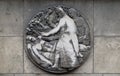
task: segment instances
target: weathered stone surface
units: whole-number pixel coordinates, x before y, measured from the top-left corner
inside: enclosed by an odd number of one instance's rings
[[[25,15],[24,20],[23,17],[23,0],[0,0],[0,36],[22,36],[23,29],[23,19],[24,21],[25,25],[29,22],[32,17],[41,10],[41,9],[46,8],[52,5],[55,5],[62,4],[66,6],[71,6],[81,11],[86,17],[90,22],[90,24],[93,24],[93,1],[91,0],[44,0],[24,0],[25,2],[24,6],[25,4],[24,15]],[[120,16],[120,10],[119,5],[120,7],[120,1],[116,0],[93,0],[95,1],[94,12],[94,29],[95,35],[101,35],[108,36],[108,35],[112,36],[116,36],[120,35],[120,28],[119,23],[120,25],[119,18],[120,20],[119,14]],[[94,60],[94,64],[95,64],[94,68],[94,72],[97,73],[120,73],[120,69],[119,65],[120,63],[119,58],[120,42],[120,38],[116,38],[112,37],[111,38],[105,37],[96,37],[95,40]],[[22,42],[22,38],[18,37],[0,37],[0,73],[23,73],[23,65]],[[77,74],[80,73],[91,73],[93,68],[92,58],[92,55],[90,55],[90,56],[84,64],[77,70],[71,73],[78,73],[76,74],[65,74],[65,76],[120,76],[120,74],[103,74],[105,75],[99,74]],[[47,73],[42,71],[37,68],[24,56],[25,60],[25,65],[24,69],[25,73]],[[46,74],[0,74],[0,76],[56,76],[58,75]],[[64,76],[64,73],[63,75],[60,76]]]
[[[15,76],[40,76],[42,75],[36,74],[15,74]]]
[[[12,74],[0,74],[0,76],[15,76]]]
[[[120,65],[119,67],[120,62],[119,57],[120,59],[120,38],[110,37],[112,38],[108,37],[96,37],[95,39],[95,43],[94,46],[95,44],[94,48],[95,46],[94,51],[94,72],[97,73],[120,73]]]
[[[102,74],[74,74],[71,76],[102,76]]]
[[[62,74],[60,75],[56,74],[15,74],[15,76],[102,76],[102,74]]]
[[[35,14],[39,12],[43,9],[54,6],[58,5],[62,5],[75,8],[79,11],[80,11],[83,16],[85,16],[85,17],[91,25],[92,27],[93,23],[93,0],[61,0],[63,1],[59,0],[25,0],[24,3],[24,24],[27,25],[32,17],[36,15]]]
[[[120,35],[120,12],[119,14],[120,10],[120,7],[119,9],[120,5],[120,1],[116,0],[95,0],[94,5],[94,34],[96,35],[100,35],[109,36],[107,35],[113,36]]]
[[[0,36],[21,36],[23,31],[23,1],[21,0],[0,0]]]
[[[88,55],[88,59],[83,63],[85,64],[82,64],[79,68],[72,72],[70,73],[93,73],[93,51],[91,49],[91,53],[89,57]]]
[[[102,76],[102,74],[61,74],[63,75],[58,75],[61,76]],[[49,74],[51,75],[47,74],[40,74],[40,76],[59,76],[57,75],[53,75]]]
[[[24,25],[26,26],[29,22],[33,16],[42,10],[42,9],[47,8],[51,6],[62,5],[66,6],[70,7],[68,6],[75,8],[79,11],[80,11],[83,16],[85,16],[86,19],[89,20],[90,25],[94,24],[93,23],[93,0],[85,0],[87,1],[81,0],[77,0],[71,1],[73,0],[69,1],[63,0],[64,1],[56,0],[50,0],[52,1],[48,0],[25,0],[24,3],[25,1],[24,6],[25,6],[24,9]],[[85,64],[84,64],[76,71],[74,72],[79,73],[91,73],[93,71],[93,67],[92,64],[93,66],[93,61],[92,61],[93,59],[92,54],[90,57]],[[26,73],[41,73],[44,72],[40,70],[33,65],[26,57],[25,55],[25,66],[24,68]],[[89,66],[89,70],[88,68]]]
[[[91,53],[89,57],[84,64],[74,71],[70,73],[92,73],[93,71],[93,54],[91,50]],[[48,73],[46,72],[45,72],[42,70],[38,68],[30,61],[26,55],[25,53],[24,60],[24,72],[27,73]]]
[[[30,61],[26,55],[26,52],[24,55],[24,72],[27,73],[47,73],[43,71],[38,68]]]
[[[120,74],[105,74],[102,76],[120,76]]]
[[[22,38],[20,37],[0,37],[0,73],[23,73],[23,51],[22,42]]]

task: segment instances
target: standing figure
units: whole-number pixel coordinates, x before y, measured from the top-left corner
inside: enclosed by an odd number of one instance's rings
[[[50,31],[48,32],[42,32],[42,36],[46,36],[53,35],[58,32],[60,31],[61,36],[60,37],[57,43],[56,42],[55,60],[52,67],[55,68],[61,67],[62,68],[69,68],[74,67],[72,68],[76,67],[76,63],[77,65],[79,61],[78,62],[78,57],[83,57],[83,56],[79,51],[79,47],[77,35],[76,36],[77,30],[74,20],[67,15],[61,7],[56,7],[56,10],[61,17],[61,18],[57,26]]]

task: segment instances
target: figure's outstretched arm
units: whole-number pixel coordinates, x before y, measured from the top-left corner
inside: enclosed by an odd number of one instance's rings
[[[54,28],[50,31],[46,33],[42,33],[43,36],[49,36],[49,35],[57,33],[60,29],[65,23],[65,20],[61,19],[56,27]]]

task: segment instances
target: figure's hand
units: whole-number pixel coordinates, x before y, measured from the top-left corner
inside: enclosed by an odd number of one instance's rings
[[[41,35],[44,36],[48,36],[50,34],[43,32],[41,32]]]
[[[33,41],[37,40],[36,39],[35,37],[31,36],[27,36],[26,40],[27,39]]]
[[[77,57],[82,57],[84,56],[80,53],[77,53]]]
[[[40,35],[37,37],[40,39],[43,37]]]
[[[82,39],[86,39],[88,37],[85,35],[78,38]]]

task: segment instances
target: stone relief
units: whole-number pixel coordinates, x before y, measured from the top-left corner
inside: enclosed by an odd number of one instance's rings
[[[26,32],[26,52],[30,60],[38,67],[46,71],[53,73],[65,73],[70,71],[80,66],[85,60],[89,54],[90,53],[91,43],[90,29],[88,24],[87,22],[79,12],[75,9],[62,6],[55,6],[44,10],[42,10],[30,21],[25,30]]]

